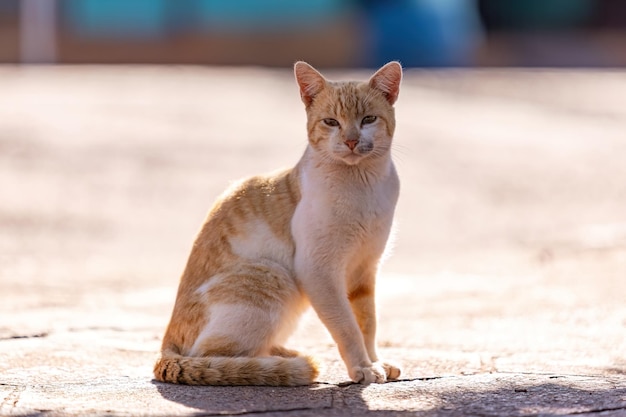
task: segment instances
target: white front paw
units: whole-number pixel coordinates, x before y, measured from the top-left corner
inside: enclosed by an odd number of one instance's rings
[[[350,376],[353,381],[359,383],[366,385],[372,383],[382,383],[386,382],[386,372],[384,368],[379,363],[375,363],[370,366],[360,367],[355,367],[350,370]]]
[[[399,378],[401,374],[401,369],[397,364],[385,362],[378,362],[374,363],[377,364],[381,366],[384,370],[386,377],[387,380],[395,380]]]

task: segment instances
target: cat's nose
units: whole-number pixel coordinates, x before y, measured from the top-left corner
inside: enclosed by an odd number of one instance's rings
[[[347,139],[349,140],[345,140],[344,143],[350,150],[354,150],[357,145],[359,142],[359,140],[357,139]]]

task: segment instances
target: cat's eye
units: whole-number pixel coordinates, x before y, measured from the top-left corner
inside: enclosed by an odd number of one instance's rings
[[[335,119],[331,118],[326,118],[322,121],[328,126],[335,127],[339,126],[339,122]]]
[[[370,124],[376,121],[377,120],[377,116],[373,116],[369,115],[371,116],[365,116],[362,120],[361,124],[363,125]]]

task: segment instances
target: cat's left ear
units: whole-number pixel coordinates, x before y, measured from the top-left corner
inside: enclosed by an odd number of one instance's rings
[[[398,97],[400,84],[402,79],[402,68],[400,63],[396,61],[392,61],[382,67],[370,78],[369,83],[370,86],[383,92],[388,102],[392,105],[395,103]]]
[[[294,71],[295,77],[299,86],[302,100],[307,107],[311,104],[315,96],[322,91],[326,84],[325,78],[316,70],[310,65],[302,61],[298,61],[294,66]]]

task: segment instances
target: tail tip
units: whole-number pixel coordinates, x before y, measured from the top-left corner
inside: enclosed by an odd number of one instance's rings
[[[308,385],[313,383],[319,375],[319,362],[315,358],[308,356],[302,356],[297,358],[297,371],[294,375],[294,378],[296,385]]]

